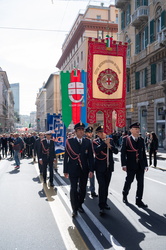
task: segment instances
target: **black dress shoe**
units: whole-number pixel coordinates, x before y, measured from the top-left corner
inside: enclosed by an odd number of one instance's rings
[[[73,218],[77,216],[77,211],[75,209],[72,213],[72,216]]]
[[[81,205],[78,209],[78,210],[80,213],[84,213],[85,212],[83,208],[82,207]]]
[[[105,214],[105,213],[104,209],[100,209],[99,213],[100,215],[101,216]]]
[[[126,204],[128,204],[128,201],[127,196],[123,195],[123,202]]]
[[[107,203],[105,206],[106,211],[107,210],[110,210],[110,205],[109,207]]]
[[[94,192],[90,194],[92,195],[90,196],[94,197],[98,197],[98,195]]]
[[[148,206],[149,205],[145,204],[141,201],[137,202],[139,201],[136,201],[136,205],[141,208],[147,208]]]

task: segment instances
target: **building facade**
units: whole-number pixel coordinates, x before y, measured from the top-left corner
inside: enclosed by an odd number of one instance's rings
[[[114,5],[110,5],[109,7],[105,7],[102,3],[101,6],[97,6],[89,5],[86,10],[84,14],[79,13],[73,25],[62,46],[62,55],[58,62],[56,66],[62,71],[71,71],[75,68],[77,68],[86,72],[87,72],[88,45],[88,41],[89,37],[94,38],[101,39],[105,39],[107,35],[111,37],[112,36],[114,40],[117,40],[118,24],[118,9],[116,9]],[[96,119],[98,124],[103,124],[103,113],[98,111]]]
[[[46,131],[47,127],[47,114],[57,114],[61,113],[61,100],[60,85],[60,81],[59,74],[58,73],[54,73],[50,75],[46,83],[44,83],[42,88],[40,89],[36,99],[36,107],[37,113],[36,111],[37,126],[37,130],[40,131]]]
[[[36,119],[37,127],[37,131],[45,131],[46,129],[46,114],[47,116],[46,109],[46,89],[44,87],[45,83],[44,83],[42,88],[40,88],[36,98],[36,104],[35,102],[36,108]]]
[[[147,131],[149,132],[153,131],[157,134],[159,141],[159,147],[163,147],[165,142],[166,126],[166,50],[166,7],[165,0],[128,0],[124,1],[120,0],[115,0],[115,5],[119,10],[119,24],[118,39],[124,42],[128,42],[127,59],[127,80],[126,84],[127,94],[127,100],[126,104],[127,114],[127,124],[126,128],[128,129],[131,122],[139,121],[141,124],[141,132],[143,137]]]
[[[3,71],[0,67],[0,133],[9,132],[13,132],[14,130],[14,100],[12,90],[11,90],[7,75],[5,71]]]
[[[103,5],[99,6],[95,6],[89,5],[86,10],[84,14],[78,14],[75,22],[65,40],[62,46],[62,55],[58,62],[56,66],[61,70],[66,71],[66,70],[71,71],[74,67],[87,71],[88,44],[88,37],[102,39],[106,38],[106,35],[112,36],[115,41],[117,39],[118,25],[118,11],[113,4],[108,7],[104,7]]]
[[[13,93],[14,99],[14,105],[15,121],[16,123],[20,123],[20,87],[19,83],[12,83],[14,84],[10,84],[11,89]]]

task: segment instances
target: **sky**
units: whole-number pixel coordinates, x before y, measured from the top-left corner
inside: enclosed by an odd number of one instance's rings
[[[79,12],[84,13],[85,10],[88,4],[97,5],[104,1],[105,6],[115,1],[103,0],[93,0],[95,1],[87,0],[49,0],[0,0],[0,66],[4,72],[5,70],[10,84],[15,83],[20,83],[20,115],[29,115],[31,111],[35,111],[36,109],[35,103],[37,94],[44,82],[46,82],[51,74],[60,70],[55,67],[62,54],[62,45],[76,18]]]

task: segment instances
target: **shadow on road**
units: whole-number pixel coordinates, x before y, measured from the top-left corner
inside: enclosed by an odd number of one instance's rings
[[[158,235],[162,236],[166,236],[166,221],[165,217],[158,214],[148,208],[141,210],[134,206],[135,205],[129,204],[128,207],[129,207],[139,216],[140,216],[139,222],[145,227],[149,230],[157,234]]]

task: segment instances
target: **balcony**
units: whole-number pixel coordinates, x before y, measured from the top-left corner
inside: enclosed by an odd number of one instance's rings
[[[158,43],[160,44],[164,44],[162,45],[166,46],[166,29],[165,27],[162,31],[157,34],[158,39]]]
[[[132,16],[132,20],[131,23],[134,27],[138,28],[141,24],[148,21],[149,7],[147,6],[140,6],[140,7],[136,9],[136,10]]]
[[[115,7],[118,8],[123,9],[125,7],[126,3],[129,3],[131,1],[129,0],[115,0]]]

